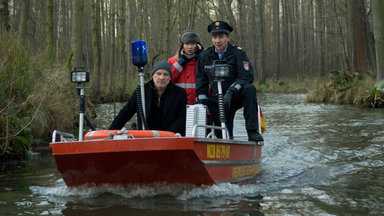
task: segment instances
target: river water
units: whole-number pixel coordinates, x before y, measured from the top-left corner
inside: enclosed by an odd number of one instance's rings
[[[305,94],[261,94],[259,97],[267,127],[263,151],[262,172],[247,184],[241,186],[233,184],[222,184],[211,186],[168,185],[92,186],[84,186],[73,188],[66,187],[57,169],[49,148],[45,145],[33,148],[31,160],[22,164],[16,163],[2,164],[0,172],[0,215],[129,215],[192,215],[197,216],[244,215],[384,215],[384,109],[369,109],[346,105],[305,104]],[[105,104],[98,107],[97,127],[106,129],[113,118],[113,105]],[[244,139],[246,134],[240,110],[235,119],[235,136]],[[123,104],[118,104],[116,108],[118,111]]]

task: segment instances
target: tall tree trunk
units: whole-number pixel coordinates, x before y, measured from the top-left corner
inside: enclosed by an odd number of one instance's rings
[[[10,16],[8,5],[9,0],[0,0],[0,30],[4,30],[9,31],[10,27]]]
[[[199,1],[200,0],[191,0],[193,1],[188,1],[190,4],[189,11],[188,24],[188,28],[190,29],[194,29],[195,27],[195,22],[197,10],[197,5]]]
[[[367,43],[367,64],[368,71],[375,71],[376,67],[376,61],[375,56],[376,58],[375,51],[375,42],[373,28],[373,24],[370,23],[368,18],[366,17],[369,17],[366,12],[365,16],[367,19],[367,23],[366,27],[367,27],[366,33]],[[372,11],[372,2],[370,5],[370,11]]]
[[[289,67],[289,48],[288,50],[289,44],[289,40],[288,35],[289,37],[288,16],[288,8],[287,4],[289,4],[288,1],[283,1],[282,4],[282,9],[283,13],[282,17],[283,23],[283,32],[282,38],[283,36],[282,53],[282,61],[284,62],[282,68],[283,66],[285,73]],[[285,76],[286,78],[286,73]]]
[[[98,90],[101,91],[101,81],[102,71],[101,73],[102,67],[102,60],[103,52],[104,50],[102,48],[102,28],[101,30],[102,24],[101,26],[102,21],[101,16],[101,12],[102,0],[96,0],[96,21],[97,29],[96,27],[97,33],[97,42],[99,54],[98,53],[99,59],[97,64],[98,66],[98,71],[95,71],[96,79],[97,84],[98,82]]]
[[[164,49],[162,53],[162,59],[167,59],[170,53],[169,49],[170,43],[171,24],[171,18],[172,20],[171,12],[172,2],[174,2],[170,0],[166,0],[166,6],[168,13],[167,12],[165,23],[164,21],[165,26],[165,30],[164,45],[163,47]]]
[[[73,57],[72,55],[71,67],[76,66],[84,66],[83,37],[84,7],[84,0],[74,0],[72,1],[73,5],[73,9],[72,26],[72,31],[71,46]]]
[[[216,14],[217,21],[218,20],[225,20],[229,19],[224,17],[227,13],[224,1],[219,1],[217,2],[218,6],[217,5],[218,9],[219,10],[215,10]],[[210,15],[207,16],[210,17]],[[233,22],[232,25],[234,24]]]
[[[85,5],[84,11],[87,16],[85,16],[84,23],[83,36],[84,34],[84,54],[85,64],[83,65],[91,66],[89,65],[93,65],[92,50],[92,32],[90,15],[91,13],[91,8],[90,1],[86,0],[88,1],[85,1]]]
[[[287,54],[286,65],[287,63],[286,71],[286,75],[291,76],[292,76],[292,72],[291,67],[293,64],[293,58],[292,54],[293,46],[292,37],[293,39],[292,30],[293,29],[292,22],[292,10],[291,12],[292,4],[292,0],[286,0],[286,4],[287,28],[287,41],[288,39],[286,50],[287,48]]]
[[[324,4],[323,0],[317,0],[317,8],[316,19],[317,31],[316,36],[317,34],[317,39],[318,57],[317,55],[318,61],[318,72],[320,77],[324,77],[325,75],[325,67],[324,54],[325,56],[324,49],[324,23],[323,8]]]
[[[246,35],[245,27],[246,17],[245,4],[244,0],[236,0],[238,1],[239,19],[239,28],[237,31],[239,35],[239,39],[240,41],[239,45],[244,48],[245,44],[245,33]],[[262,16],[260,14],[260,16],[262,20]],[[262,1],[264,0],[260,0]],[[261,2],[260,4],[262,4]]]
[[[239,35],[240,33],[238,30],[236,19],[234,13],[232,9],[232,4],[233,0],[223,0],[225,7],[225,14],[226,18],[223,19],[228,20],[228,23],[232,26],[234,30],[231,34],[232,34],[231,39],[235,40],[233,41],[238,41],[240,37]]]
[[[301,50],[301,58],[303,59],[302,61],[301,70],[303,71],[303,75],[308,75],[308,69],[307,69],[309,62],[308,42],[309,34],[309,26],[307,25],[308,21],[308,17],[309,13],[307,10],[307,8],[306,4],[308,4],[308,2],[305,2],[301,7],[301,22],[302,28],[301,35],[302,35],[300,48]]]
[[[308,70],[311,74],[307,73],[310,75],[318,75],[314,72],[317,70],[317,67],[315,55],[316,52],[315,47],[315,29],[314,22],[315,18],[314,13],[314,0],[309,0],[308,7],[308,27],[310,31],[308,34],[308,44],[309,60],[309,64],[307,68]]]
[[[28,0],[23,0],[22,3],[22,10],[21,15],[20,22],[18,30],[18,39],[26,48],[26,41],[28,26],[29,17],[30,1]]]
[[[254,40],[250,40],[250,44],[249,45],[251,49],[248,57],[249,57],[254,68],[254,79],[257,80],[258,80],[258,73],[259,69],[258,64],[258,45],[259,45],[258,41]],[[251,3],[250,8],[251,8],[250,15],[251,21],[250,19],[251,28],[250,26],[251,31],[250,34],[251,38],[258,38],[257,33],[258,32],[257,23],[256,18],[257,20],[257,9],[256,2],[251,0],[250,5]]]
[[[120,72],[122,77],[122,81],[120,89],[121,93],[124,93],[126,88],[127,78],[127,67],[126,58],[125,39],[125,0],[120,0],[119,3],[118,23],[119,25],[119,40],[120,60]]]
[[[260,24],[259,22],[260,30],[260,49],[261,53],[260,58],[260,75],[259,82],[261,83],[265,83],[265,60],[266,56],[265,43],[265,39],[264,20],[264,6],[265,8],[264,0],[260,0],[259,4],[259,8]]]
[[[70,44],[71,38],[71,26],[70,11],[71,13],[73,12],[69,9],[72,8],[72,1],[68,1],[62,0],[63,4],[63,6],[62,10],[63,10],[65,14],[65,18],[63,24],[63,31],[65,36],[63,46],[65,49],[65,51],[67,51],[71,50]]]
[[[53,21],[53,4],[52,0],[46,0],[46,41],[45,54],[48,59],[53,59],[54,57],[54,44],[53,39],[54,41],[53,28],[54,28]]]
[[[114,66],[115,60],[115,16],[116,16],[115,12],[115,8],[116,0],[111,0],[110,9],[110,45],[109,68],[109,75],[110,73],[109,82],[109,91],[112,92],[114,86],[115,76]]]
[[[166,0],[166,10],[167,12],[165,16],[166,18],[165,17],[164,27],[165,31],[163,51],[161,53],[161,59],[166,59],[171,55],[170,50],[170,35],[173,27],[172,20],[174,20],[175,22],[174,16],[173,16],[175,12],[176,11],[172,10],[173,6],[173,0]]]
[[[367,39],[366,36],[366,29],[365,8],[363,0],[349,0],[351,12],[350,14],[351,20],[352,35],[353,45],[353,58],[354,70],[366,72],[367,70],[366,46]]]
[[[143,38],[144,33],[144,29],[143,31],[146,21],[145,23],[145,19],[144,16],[140,16],[140,22],[138,24],[139,27],[138,38]],[[144,1],[140,1],[138,8],[138,14],[142,14],[146,9],[147,11],[146,5]],[[170,15],[169,14],[169,11],[167,11],[167,15],[166,16]]]
[[[149,18],[150,14],[150,11],[147,9],[143,12],[145,19],[143,20],[145,24],[143,39],[147,41],[145,42],[148,42],[148,47],[155,46],[153,45],[155,41],[152,40],[151,36],[151,32],[152,28],[151,27],[151,23]],[[151,0],[144,0],[145,8],[147,8],[148,8],[151,3]],[[134,72],[132,73],[134,77],[137,77],[136,69],[138,69],[133,65],[131,63],[131,66],[135,68]]]
[[[278,0],[274,0],[273,3],[273,36],[274,34],[273,40],[274,40],[273,44],[275,44],[274,63],[275,67],[273,68],[274,70],[274,78],[275,76],[276,80],[279,80],[280,76],[280,17],[280,9],[279,4],[280,6],[280,1]]]
[[[101,18],[101,35],[102,33],[101,42],[101,68],[102,68],[101,72],[103,77],[102,81],[104,82],[104,86],[107,86],[108,63],[107,58],[108,60],[107,51],[107,46],[108,34],[106,28],[106,24],[105,24],[108,19],[106,13],[107,9],[106,9],[104,0],[101,0],[100,4]]]
[[[340,34],[341,44],[341,48],[342,46],[341,52],[340,50],[343,59],[342,62],[342,68],[344,68],[348,70],[350,70],[349,66],[350,66],[347,50],[347,44],[345,35],[343,29],[343,20],[342,16],[339,16],[338,9],[337,10],[338,5],[337,4],[337,0],[333,0],[333,4],[334,4],[333,8],[335,12],[336,18],[336,22],[339,33],[338,31],[339,36]]]
[[[57,38],[55,42],[56,43],[55,56],[55,57],[57,61],[59,60],[60,48],[61,35],[63,34],[63,23],[64,19],[63,12],[63,4],[64,0],[58,0],[57,7],[57,19],[56,34]]]
[[[372,0],[373,18],[374,33],[376,52],[376,71],[377,75],[376,80],[378,82],[383,82],[384,80],[384,1],[380,0]]]
[[[93,80],[93,87],[95,95],[99,95],[100,91],[100,82],[101,52],[100,47],[101,43],[100,38],[100,0],[91,0],[91,18],[92,38],[93,60],[93,68],[94,76],[92,80]]]
[[[300,48],[300,44],[301,46],[300,40],[299,27],[302,22],[299,11],[298,1],[294,1],[294,20],[295,24],[294,31],[294,46],[295,48],[294,53],[294,57],[296,64],[294,65],[292,69],[298,74],[302,75],[303,71],[301,69],[300,54],[301,49]]]
[[[129,1],[128,2],[127,8],[128,12],[128,28],[126,29],[135,29],[137,25],[136,21],[138,20],[136,19],[135,19],[137,12],[137,6],[135,2],[131,0]],[[132,65],[133,64],[129,63],[127,68],[129,68],[128,71],[128,75],[130,79],[135,77],[136,73],[137,75],[136,70],[134,70]],[[128,41],[132,41],[136,39],[135,35],[135,30],[128,30],[127,34],[128,40]],[[131,49],[129,49],[127,50],[128,54],[130,61],[132,57]],[[149,34],[149,27],[146,28],[148,28],[148,32],[147,30],[146,33],[145,39],[147,39],[147,35]],[[148,17],[148,10],[146,10],[144,14],[145,14],[145,17]],[[149,40],[148,43],[145,45],[149,46]]]

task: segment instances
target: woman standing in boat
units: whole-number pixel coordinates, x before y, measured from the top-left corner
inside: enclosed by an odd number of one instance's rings
[[[171,65],[162,59],[156,63],[152,71],[152,79],[144,85],[145,93],[145,105],[146,121],[149,130],[159,130],[170,131],[184,135],[185,133],[185,122],[187,98],[185,90],[179,86],[173,85],[171,81],[172,75]],[[137,100],[141,86],[138,86],[126,105],[121,110],[114,120],[108,130],[119,130],[132,118],[134,114],[138,112],[138,104]],[[137,114],[139,128],[142,129],[142,124],[143,120]]]
[[[197,60],[199,57],[199,55],[203,49],[202,45],[200,43],[200,35],[193,30],[188,29],[183,31],[179,38],[180,46],[178,50],[176,55],[168,59],[168,63],[172,64],[172,83],[181,87],[185,89],[187,94],[188,104],[192,105],[195,103],[196,97],[195,76],[195,72],[197,65]]]

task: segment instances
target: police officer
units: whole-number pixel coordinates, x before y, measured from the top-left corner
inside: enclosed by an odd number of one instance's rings
[[[210,111],[213,116],[212,123],[216,125],[220,125],[220,118],[218,106],[217,87],[217,82],[213,81],[212,71],[214,67],[214,62],[219,60],[229,66],[229,76],[225,77],[222,82],[222,89],[224,96],[224,101],[226,124],[232,140],[233,136],[233,121],[236,111],[244,106],[244,115],[249,141],[263,141],[263,138],[258,131],[258,119],[256,89],[253,84],[254,78],[253,79],[254,72],[245,51],[241,48],[230,43],[230,33],[233,29],[227,22],[221,21],[215,21],[208,25],[208,31],[211,36],[212,46],[203,51],[198,61],[196,72],[196,92],[197,94],[196,103],[208,105]],[[216,135],[221,136],[218,132]]]

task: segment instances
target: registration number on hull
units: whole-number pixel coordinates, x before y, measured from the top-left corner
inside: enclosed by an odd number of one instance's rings
[[[230,157],[230,145],[218,144],[208,144],[207,147],[207,158],[210,159],[229,159]]]

